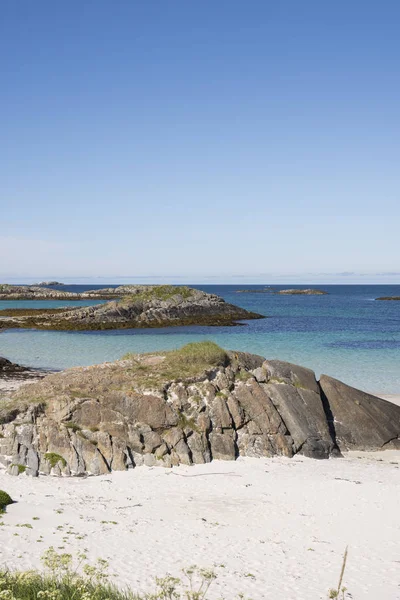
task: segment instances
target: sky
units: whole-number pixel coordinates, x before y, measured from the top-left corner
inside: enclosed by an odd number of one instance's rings
[[[400,283],[400,37],[400,5],[399,1],[241,0],[71,0],[62,3],[51,0],[2,0],[0,7],[0,282],[50,278],[81,281],[101,278],[110,281],[270,282],[279,281],[369,282]]]

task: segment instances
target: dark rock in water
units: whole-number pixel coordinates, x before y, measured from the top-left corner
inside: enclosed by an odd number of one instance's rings
[[[179,350],[161,354],[128,356],[123,360],[90,367],[77,368],[47,376],[39,382],[19,388],[0,409],[0,462],[16,476],[24,470],[10,468],[16,464],[26,468],[26,474],[78,475],[106,473],[142,465],[170,467],[181,464],[206,463],[213,459],[234,460],[237,456],[264,457],[279,455],[289,457],[300,454],[313,458],[329,458],[349,449],[374,450],[399,446],[400,422],[400,407],[355,389],[327,376],[317,382],[313,371],[296,365],[239,352],[226,352],[210,342],[189,345]]]
[[[0,375],[5,374],[19,373],[27,369],[26,368],[16,364],[15,364],[8,360],[2,357],[0,357]]]
[[[0,356],[0,401],[3,396],[7,396],[25,383],[37,381],[44,377],[49,371],[31,369],[20,365],[15,364],[8,360]]]
[[[391,297],[380,297],[376,298],[376,300],[383,301],[400,301],[400,296],[393,296]]]
[[[349,450],[375,451],[385,448],[400,448],[400,407],[392,403],[351,387],[333,378],[322,375],[319,382],[321,387],[322,395],[332,432],[340,449]]]

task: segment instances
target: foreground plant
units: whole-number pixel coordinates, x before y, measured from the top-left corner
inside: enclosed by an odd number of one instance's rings
[[[348,547],[346,547],[345,552],[343,558],[341,570],[338,584],[337,588],[329,590],[329,594],[328,599],[337,599],[341,598],[343,600],[345,599],[347,588],[342,586],[344,574],[346,566],[347,559],[348,553]]]
[[[130,590],[121,590],[109,581],[108,562],[99,558],[95,565],[88,564],[86,554],[79,554],[77,562],[69,553],[58,553],[51,547],[42,555],[42,560],[45,570],[43,574],[36,571],[20,572],[0,571],[0,600],[205,600],[209,589],[216,576],[215,571],[193,567],[183,570],[184,580],[169,575],[163,578],[157,578],[155,592],[139,595]]]
[[[14,502],[8,493],[2,490],[0,490],[0,513],[4,512],[7,506],[13,503]]]

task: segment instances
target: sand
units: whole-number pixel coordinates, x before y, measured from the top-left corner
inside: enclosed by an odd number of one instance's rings
[[[26,569],[40,567],[40,555],[50,546],[75,554],[84,549],[92,561],[99,557],[110,560],[110,571],[121,586],[128,585],[139,591],[152,590],[153,578],[168,573],[179,576],[181,568],[194,564],[207,567],[217,565],[218,578],[210,592],[209,599],[236,598],[240,592],[253,599],[290,600],[326,599],[329,588],[337,584],[344,548],[350,546],[345,582],[354,600],[400,600],[400,451],[373,453],[351,453],[340,459],[318,461],[302,457],[262,459],[243,458],[233,462],[214,461],[210,464],[170,469],[141,467],[127,472],[115,472],[111,475],[91,478],[12,477],[0,471],[0,488],[8,491],[18,503],[8,507],[1,526],[0,563],[10,568]],[[28,523],[33,529],[19,526]]]

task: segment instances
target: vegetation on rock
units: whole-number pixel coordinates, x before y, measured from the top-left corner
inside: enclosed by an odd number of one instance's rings
[[[4,511],[6,507],[14,502],[8,493],[2,490],[0,490],[0,512]]]
[[[67,465],[66,460],[60,455],[56,453],[52,452],[49,452],[45,454],[45,458],[49,463],[51,467],[52,468],[54,468],[59,462],[64,467]]]

